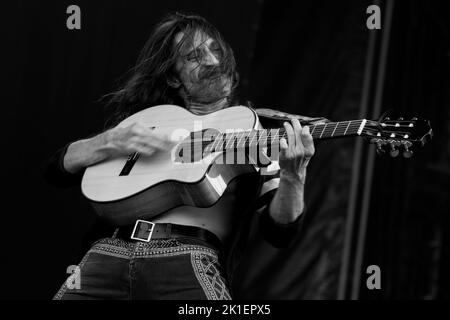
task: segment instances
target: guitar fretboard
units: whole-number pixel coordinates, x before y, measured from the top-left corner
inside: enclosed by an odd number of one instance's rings
[[[280,139],[284,137],[287,141],[287,131],[283,128],[279,128],[277,129],[265,129],[241,131],[228,133],[222,133],[217,135],[212,143],[209,141],[203,142],[206,144],[211,144],[205,149],[208,151],[223,151],[231,149],[250,147],[261,146],[265,147],[267,146],[279,144]],[[330,122],[322,124],[318,124],[309,126],[313,139],[324,139],[359,135],[365,124],[365,119],[360,120],[354,120],[338,122]]]

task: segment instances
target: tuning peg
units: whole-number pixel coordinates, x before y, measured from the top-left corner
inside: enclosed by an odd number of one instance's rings
[[[399,121],[403,121],[405,119],[403,117],[399,117],[398,119]]]
[[[402,154],[403,154],[403,157],[406,158],[411,158],[413,155],[413,151],[411,150],[409,150],[408,146],[405,145],[405,149]]]
[[[385,150],[381,147],[377,147],[376,150],[377,154],[379,155],[383,155],[385,154]]]
[[[376,151],[378,155],[382,155],[385,154],[385,150],[383,148],[383,144],[381,140],[379,139],[375,139],[373,140],[376,144]]]
[[[411,158],[413,155],[413,151],[411,150],[406,150],[404,151],[403,152],[403,157],[409,159],[407,158]]]
[[[394,148],[393,147],[390,151],[390,156],[393,157],[397,157],[399,154],[399,150],[398,150]]]
[[[415,121],[419,119],[417,117],[413,117],[412,120]]]
[[[391,143],[390,146],[391,146],[390,155],[392,157],[396,157],[399,155],[399,151],[397,148],[396,150],[394,144]]]

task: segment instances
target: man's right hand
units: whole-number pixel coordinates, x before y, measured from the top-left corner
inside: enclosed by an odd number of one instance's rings
[[[64,167],[68,172],[75,173],[89,166],[109,158],[118,156],[129,155],[135,152],[138,152],[143,155],[150,155],[159,150],[167,150],[173,145],[168,137],[157,133],[153,130],[138,123],[135,123],[127,127],[115,127],[91,138],[73,142],[69,146],[63,160]]]
[[[149,128],[138,123],[134,123],[126,127],[116,127],[105,132],[105,139],[106,143],[105,148],[105,152],[111,157],[131,154],[132,153],[137,152],[143,155],[151,155],[158,150],[168,150],[172,145],[172,144],[168,136],[162,135],[155,132],[154,129]]]

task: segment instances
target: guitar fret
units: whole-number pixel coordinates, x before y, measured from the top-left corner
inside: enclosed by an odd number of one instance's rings
[[[341,123],[340,121],[339,127],[336,131],[340,133],[341,135],[344,132],[348,124],[348,121],[342,121]]]
[[[333,133],[333,136],[338,135],[339,135],[339,136],[343,134],[343,131],[345,131],[346,127],[347,124],[345,123],[346,121],[342,122],[338,122],[338,124],[335,129]]]
[[[241,140],[241,139],[245,137],[245,131],[241,131],[243,132],[238,133],[238,138],[239,136],[240,135],[242,136],[239,138],[238,139],[237,146],[239,149],[240,145],[239,147]],[[245,138],[244,141],[244,145],[242,146],[245,146]]]
[[[218,141],[217,146],[214,147],[214,151],[216,152],[218,151],[222,151],[224,148],[224,144],[225,138],[224,134],[220,134],[219,137],[220,138],[216,141]]]
[[[214,142],[209,146],[211,150],[215,150],[219,140],[221,140],[217,138],[221,136],[221,134],[220,134],[216,136]]]
[[[266,131],[266,142],[265,142],[267,145],[274,144],[277,139],[277,136],[279,140],[279,129],[269,129],[264,131]]]
[[[258,141],[258,145],[259,145],[267,143],[267,137],[266,130],[264,129],[259,130],[260,133]]]
[[[321,133],[319,138],[322,138],[322,136],[324,132],[327,125],[325,124],[323,127],[323,129]]]
[[[259,136],[257,142],[258,146],[261,142],[261,138],[267,139],[266,138],[267,135],[265,134],[265,130],[258,130],[259,134]]]
[[[347,125],[346,129],[343,134],[345,136],[348,129],[350,125],[351,121],[349,121]]]
[[[249,143],[249,139],[251,132],[252,131],[247,131],[245,135],[245,137],[243,141],[243,147],[247,147]]]
[[[268,146],[271,142],[272,144],[272,130],[270,129],[265,130],[266,132],[266,143]]]
[[[339,126],[340,122],[337,122],[335,127],[331,135],[331,137],[333,137],[337,127]]]
[[[330,133],[331,130],[333,125],[335,125],[335,123],[327,123],[326,125],[325,123],[325,127],[320,137],[324,137],[324,133],[326,138],[331,136]],[[334,133],[334,130],[333,131]]]
[[[249,143],[251,146],[252,142],[254,145],[255,143],[253,140],[256,138],[256,144],[257,146],[258,135],[259,131],[257,130],[256,130],[252,132],[253,134],[252,133],[252,138]]]
[[[229,149],[229,144],[234,141],[234,131],[233,133],[232,131],[231,136],[230,138],[225,138],[228,140],[225,146],[225,149]]]
[[[280,129],[273,129],[275,130],[275,134],[274,132],[272,143],[275,143],[275,141],[277,138],[278,136],[279,138],[279,133]],[[271,130],[272,132],[272,129]]]
[[[264,129],[264,144],[265,146],[269,145],[270,134],[270,130]]]

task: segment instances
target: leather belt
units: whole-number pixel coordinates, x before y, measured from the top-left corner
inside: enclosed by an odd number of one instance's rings
[[[199,227],[165,223],[154,223],[143,220],[137,220],[134,225],[123,226],[116,229],[115,238],[119,238],[128,241],[139,241],[148,242],[154,239],[186,238],[195,238],[203,240],[221,250],[221,242],[216,235],[208,230]]]

